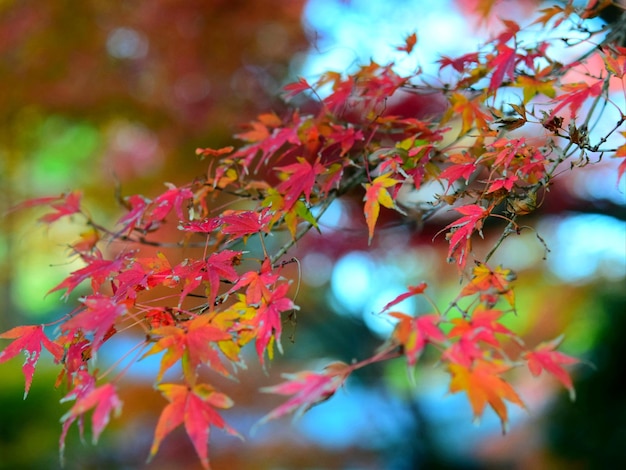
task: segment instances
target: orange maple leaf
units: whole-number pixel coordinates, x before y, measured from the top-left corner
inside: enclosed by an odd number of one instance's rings
[[[453,116],[461,116],[462,125],[459,136],[464,135],[474,127],[481,131],[488,131],[489,127],[487,121],[492,119],[489,115],[482,111],[481,106],[481,101],[485,97],[478,96],[471,99],[460,93],[456,92],[451,95],[450,100],[451,106],[444,116],[443,122],[447,121]]]
[[[150,452],[149,461],[157,453],[163,439],[172,431],[180,425],[184,424],[185,429],[205,469],[209,469],[208,442],[210,435],[210,427],[214,426],[225,430],[230,434],[242,438],[239,434],[227,424],[215,408],[229,409],[233,404],[232,400],[224,394],[217,392],[210,386],[206,384],[198,384],[191,388],[186,385],[170,384],[162,384],[157,387],[170,403],[164,408],[159,418]]]
[[[509,269],[505,269],[499,266],[492,270],[486,263],[477,263],[472,272],[472,278],[469,284],[464,287],[459,296],[464,297],[477,293],[481,293],[481,300],[495,294],[496,296],[503,295],[511,306],[514,307],[515,301],[514,292],[509,284],[516,279],[515,273]]]
[[[476,360],[470,368],[460,364],[451,363],[448,367],[452,376],[449,391],[455,393],[465,390],[471,405],[475,419],[479,419],[483,414],[485,406],[489,404],[501,420],[503,435],[506,431],[508,422],[508,412],[504,399],[525,409],[525,405],[512,387],[500,375],[510,367],[498,362],[489,362],[482,360]]]
[[[216,346],[220,349],[229,351],[235,346],[229,333],[217,327],[211,323],[211,317],[207,315],[200,315],[187,323],[184,328],[176,326],[163,326],[152,330],[152,335],[162,336],[143,357],[166,351],[161,360],[161,365],[157,377],[157,381],[161,380],[165,372],[181,359],[185,376],[190,383],[194,383],[196,370],[200,364],[207,364],[214,370],[226,376],[231,375],[221,361]]]
[[[407,358],[408,367],[414,366],[419,358],[427,342],[431,341],[438,342],[442,342],[446,340],[445,336],[438,326],[441,319],[439,315],[433,314],[414,317],[398,312],[390,312],[389,315],[399,320],[393,332],[393,340],[398,344],[402,345],[404,354]]]

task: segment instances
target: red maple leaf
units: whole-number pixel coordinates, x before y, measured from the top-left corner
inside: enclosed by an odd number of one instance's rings
[[[137,292],[149,289],[158,285],[164,285],[169,287],[176,284],[172,279],[172,270],[168,260],[162,253],[157,253],[156,257],[136,258],[132,259],[130,266],[128,266],[117,274],[112,281],[113,297],[118,303],[127,300],[136,300]]]
[[[125,314],[127,310],[125,305],[117,303],[109,297],[101,294],[94,294],[81,299],[81,303],[86,307],[77,314],[64,323],[61,327],[62,331],[67,332],[74,332],[79,331],[86,335],[90,334],[93,335],[91,348],[95,352],[110,334],[117,318]]]
[[[457,72],[462,73],[467,65],[477,63],[479,62],[479,53],[469,53],[454,59],[444,56],[438,61],[441,65],[440,66],[440,70],[448,66],[452,66]]]
[[[212,254],[207,258],[203,260],[185,260],[172,269],[171,275],[167,276],[172,281],[177,280],[182,284],[183,289],[180,295],[179,308],[187,295],[204,283],[208,283],[208,305],[212,308],[218,292],[220,280],[222,278],[233,283],[239,277],[233,266],[240,260],[241,252],[229,250],[224,250]]]
[[[243,287],[248,286],[246,290],[246,302],[250,305],[255,305],[260,303],[263,297],[269,298],[272,295],[268,287],[273,284],[279,279],[280,275],[273,272],[270,260],[267,257],[264,261],[260,272],[254,271],[249,271],[243,274],[234,286],[230,289],[229,293],[235,292]]]
[[[573,357],[566,355],[555,350],[563,340],[563,335],[552,341],[541,343],[532,351],[525,352],[523,356],[528,362],[529,369],[534,376],[537,376],[544,370],[554,376],[568,389],[571,399],[575,400],[575,392],[571,378],[568,373],[561,365],[572,365],[581,361]]]
[[[495,337],[496,333],[512,336],[515,335],[509,330],[497,321],[504,315],[501,310],[491,309],[486,309],[480,306],[474,310],[470,319],[460,318],[456,318],[451,320],[454,326],[447,335],[451,338],[458,337],[464,337],[472,339],[475,341],[483,341],[494,346],[498,346],[499,344]]]
[[[493,69],[493,73],[490,81],[489,90],[492,91],[496,91],[502,84],[506,76],[513,81],[515,78],[515,73],[516,55],[515,50],[503,44],[498,44],[496,47],[496,53],[494,58],[488,63]]]
[[[299,77],[297,82],[293,82],[288,84],[283,87],[284,92],[283,97],[288,100],[301,93],[308,90],[313,90],[312,86],[308,83],[306,79]]]
[[[255,426],[262,424],[272,419],[276,419],[299,409],[298,414],[302,414],[312,407],[329,399],[345,381],[353,370],[349,365],[339,361],[329,364],[321,373],[309,371],[304,371],[293,374],[282,374],[287,381],[275,386],[262,388],[261,391],[267,393],[274,393],[284,395],[294,395],[293,397],[263,417]]]
[[[187,187],[177,187],[170,183],[166,183],[168,190],[156,198],[150,205],[149,209],[144,212],[144,229],[149,230],[156,225],[163,221],[172,210],[174,210],[179,220],[184,220],[183,205],[188,201],[193,198],[193,192]]]
[[[26,358],[22,368],[25,379],[25,388],[24,399],[27,396],[31,385],[35,368],[40,356],[42,345],[51,353],[57,362],[63,358],[64,351],[63,347],[49,340],[44,333],[42,325],[33,325],[29,326],[18,326],[0,334],[0,338],[15,340],[0,353],[0,363],[4,362],[14,357],[22,350],[25,354]]]
[[[282,329],[281,312],[292,310],[297,308],[291,299],[285,297],[290,286],[287,282],[279,285],[271,292],[269,296],[264,296],[255,316],[251,321],[256,330],[256,349],[261,363],[264,363],[264,354],[267,349],[269,359],[273,359],[273,349],[270,341],[274,339],[280,351],[280,338]]]
[[[73,422],[78,416],[85,414],[89,410],[94,409],[92,417],[92,423],[93,443],[96,443],[101,433],[108,423],[111,411],[114,411],[117,415],[121,411],[122,403],[119,399],[113,384],[108,383],[99,387],[91,389],[88,393],[83,394],[66,414],[61,418],[61,422],[64,424]],[[66,396],[63,401],[67,400],[69,396]]]
[[[208,302],[211,308],[214,304],[218,291],[220,280],[223,279],[230,282],[235,282],[238,278],[238,274],[234,267],[239,263],[242,253],[241,251],[224,250],[212,254],[205,260],[205,269],[206,273],[205,278],[208,282],[210,291],[208,297]]]
[[[230,434],[242,438],[239,434],[227,424],[215,408],[227,409],[234,404],[229,397],[216,391],[210,386],[206,384],[198,384],[192,387],[186,385],[170,384],[162,384],[157,387],[170,403],[164,408],[159,418],[155,431],[154,439],[151,447],[149,460],[155,456],[163,439],[172,431],[180,425],[184,423],[185,430],[197,453],[204,468],[209,469],[208,445],[211,425],[225,430]]]
[[[260,211],[240,210],[229,210],[225,211],[220,215],[223,224],[221,232],[225,234],[233,235],[233,240],[243,237],[246,238],[250,235],[261,232],[269,232],[269,224],[272,219],[272,215],[267,207]]]
[[[470,367],[473,362],[486,356],[486,351],[480,347],[478,343],[482,339],[483,335],[488,342],[492,338],[479,330],[474,336],[462,336],[442,353],[442,359],[461,365],[465,367]]]
[[[489,209],[486,209],[479,205],[468,205],[454,209],[465,216],[446,226],[445,229],[454,228],[449,234],[449,241],[450,245],[448,255],[449,258],[454,258],[454,255],[458,254],[457,264],[461,269],[465,266],[467,255],[470,250],[470,240],[473,233],[482,229],[483,220],[489,213]]]
[[[80,284],[87,279],[91,279],[91,286],[93,291],[97,292],[104,281],[111,278],[116,274],[121,271],[131,254],[127,253],[123,253],[113,260],[102,259],[102,255],[99,251],[94,255],[84,255],[81,257],[88,266],[72,272],[69,276],[56,286],[47,292],[48,294],[63,289],[67,289],[65,293],[60,298],[67,299],[71,292]]]
[[[186,231],[198,233],[210,233],[218,229],[222,224],[223,220],[218,217],[192,221],[178,225],[180,229]]]
[[[448,160],[454,164],[446,168],[440,173],[439,178],[449,181],[448,182],[447,190],[462,177],[467,182],[471,176],[476,171],[477,165],[476,167],[475,157],[473,157],[468,153],[458,153],[449,156]]]
[[[550,114],[550,117],[554,117],[562,109],[569,106],[570,110],[570,118],[575,118],[579,110],[585,102],[590,98],[599,96],[602,91],[604,80],[599,80],[592,84],[581,82],[569,84],[565,84],[561,87],[566,93],[557,97],[554,101],[558,103]]]
[[[413,296],[421,294],[425,291],[427,287],[426,283],[423,282],[415,286],[408,286],[408,292],[403,293],[398,296],[393,300],[386,304],[380,312],[381,313],[386,311],[393,306],[396,305],[404,300]]]
[[[137,226],[141,224],[142,219],[150,201],[140,195],[133,195],[125,199],[125,204],[127,207],[129,212],[120,218],[117,223],[123,226],[119,233],[123,233],[130,234]]]
[[[301,195],[304,195],[306,202],[309,203],[311,193],[315,184],[316,177],[325,171],[325,167],[319,162],[319,157],[312,165],[306,159],[299,157],[297,163],[275,168],[280,172],[280,176],[285,179],[275,188],[284,195],[285,206],[284,210],[289,211],[299,199]]]
[[[60,439],[60,444],[61,460],[63,456],[66,435],[72,423],[78,420],[79,430],[82,438],[84,414],[94,408],[92,416],[92,439],[95,444],[101,433],[108,423],[112,410],[117,416],[121,411],[122,403],[118,397],[114,385],[109,383],[98,387],[95,386],[95,378],[84,370],[78,370],[74,378],[74,389],[64,397],[61,402],[75,400],[75,403],[69,411],[61,418],[62,425],[62,431]]]
[[[82,198],[82,191],[73,191],[73,192],[62,194],[58,196],[36,198],[25,201],[11,208],[11,212],[18,210],[44,205],[49,205],[56,211],[44,215],[37,220],[49,224],[65,216],[69,216],[77,213],[81,213],[80,203]]]

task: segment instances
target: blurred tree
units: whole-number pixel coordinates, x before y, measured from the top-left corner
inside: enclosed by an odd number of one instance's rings
[[[382,456],[398,468],[450,466],[450,453],[437,448],[437,423],[399,377],[396,358],[404,358],[411,382],[441,384],[442,374],[425,377],[415,363],[442,362],[450,375],[449,392],[465,391],[476,419],[489,404],[505,431],[509,420],[506,402],[525,407],[509,380],[525,365],[535,376],[544,370],[554,375],[573,396],[574,389],[565,366],[578,361],[555,350],[561,340],[553,340],[573,318],[567,309],[580,293],[566,289],[557,293],[550,275],[533,273],[534,263],[518,253],[531,253],[535,261],[555,246],[527,233],[526,223],[570,208],[584,212],[607,212],[594,200],[570,197],[566,177],[557,177],[606,154],[623,158],[623,100],[619,94],[624,75],[623,27],[617,22],[609,35],[601,25],[589,23],[602,9],[558,4],[535,15],[535,30],[566,22],[574,39],[534,37],[514,20],[494,21],[496,1],[473,2],[492,31],[492,39],[477,52],[440,59],[441,84],[434,85],[418,68],[404,76],[391,64],[368,63],[348,74],[330,72],[283,87],[296,111],[273,99],[293,49],[289,31],[299,38],[300,30],[263,22],[253,37],[246,24],[262,6],[241,2],[234,17],[228,3],[178,5],[168,2],[122,4],[122,22],[115,7],[86,2],[84,16],[94,19],[94,36],[80,24],[66,24],[70,36],[85,37],[85,53],[56,37],[43,48],[66,59],[42,68],[37,60],[46,24],[64,24],[56,7],[25,13],[23,47],[9,50],[18,55],[17,75],[45,77],[45,85],[8,100],[13,143],[4,153],[28,153],[39,166],[22,172],[38,185],[55,172],[63,175],[57,156],[62,155],[77,168],[91,155],[101,155],[123,185],[119,201],[128,212],[116,221],[104,207],[87,212],[77,191],[27,202],[23,207],[48,206],[41,222],[65,229],[59,236],[84,263],[53,288],[80,302],[76,311],[44,326],[12,328],[1,336],[13,341],[0,355],[2,363],[24,349],[27,392],[42,344],[64,368],[57,381],[67,386],[71,409],[62,417],[63,433],[92,410],[92,433],[96,441],[123,398],[137,427],[138,443],[122,455],[97,454],[96,465],[137,461],[136,450],[164,457],[153,464],[166,466],[195,450],[206,468],[209,425],[237,434],[216,411],[236,404],[248,420],[259,412],[250,390],[268,382],[251,371],[248,382],[219,384],[205,369],[229,376],[253,359],[243,346],[253,342],[262,365],[283,344],[299,368],[310,367],[306,358],[327,355],[347,362],[331,362],[321,372],[305,371],[288,375],[285,382],[263,390],[290,396],[259,423],[326,401],[352,375],[352,389],[380,402],[371,414],[392,416],[394,433],[362,433],[358,445],[327,454],[329,466],[381,467],[375,456],[349,452],[378,440]],[[155,354],[162,360],[153,371],[163,407],[151,447],[141,420],[149,402],[128,378],[128,370],[138,358]],[[255,39],[256,53],[283,66],[249,66],[260,58],[240,61],[228,50],[218,72],[204,63],[204,47],[241,27]],[[251,454],[225,453],[248,468],[251,460],[280,448],[280,456],[257,467],[302,466],[307,459],[295,437],[275,426],[273,444],[258,445]],[[158,167],[160,157],[166,175],[194,177],[191,183],[170,185],[151,199],[134,193],[134,176],[162,178],[143,170]],[[245,143],[235,149],[214,123],[244,118],[251,99],[274,112],[261,114],[236,136]],[[535,296],[516,300],[512,285],[517,273],[546,284]],[[189,155],[200,144],[201,171],[166,157],[177,148]],[[567,60],[555,60],[551,48],[578,41],[586,47]],[[67,232],[66,219],[83,220],[88,230],[74,236]],[[96,171],[91,180],[99,197],[112,189]],[[410,56],[419,38],[411,34],[396,48]],[[192,442],[180,447],[163,438],[187,434]],[[595,127],[615,108],[617,125]],[[223,14],[219,35],[203,26],[218,17]],[[608,200],[611,214],[620,218],[624,207]],[[97,357],[120,357],[109,369]],[[394,409],[393,393],[409,397]],[[213,81],[216,76],[230,77],[229,87]],[[216,101],[234,90],[237,100]],[[302,237],[313,227],[325,234]],[[402,449],[402,457],[391,458],[393,447]],[[450,301],[448,308],[438,307],[440,297]],[[106,68],[93,58],[105,56]],[[524,2],[530,15],[535,2]],[[132,440],[129,434],[112,446]],[[297,13],[287,6],[286,19]],[[257,78],[251,88],[248,73]]]

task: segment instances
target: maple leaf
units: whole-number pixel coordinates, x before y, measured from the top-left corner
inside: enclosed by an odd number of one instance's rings
[[[97,443],[99,436],[108,423],[112,410],[117,416],[121,412],[122,404],[117,395],[114,385],[110,383],[91,389],[88,393],[82,394],[77,400],[70,410],[60,419],[65,427],[66,423],[71,424],[76,418],[84,414],[90,410],[94,409],[92,417],[92,439],[94,444]],[[71,393],[61,401],[66,401],[73,398]]]
[[[406,37],[405,42],[403,45],[399,46],[396,47],[396,50],[400,51],[404,51],[408,54],[410,54],[415,46],[417,42],[417,37],[416,33],[413,33]]]
[[[455,253],[460,252],[457,261],[458,266],[462,269],[465,265],[470,246],[470,239],[475,230],[481,232],[483,220],[489,213],[489,209],[486,209],[479,205],[468,205],[454,209],[465,216],[445,227],[444,230],[452,228],[449,240],[450,245],[448,255],[449,258],[453,258]]]
[[[496,333],[516,337],[511,331],[497,321],[505,314],[500,310],[486,308],[480,304],[472,313],[471,318],[456,318],[451,320],[453,327],[448,334],[449,338],[460,337],[467,342],[457,349],[453,348],[446,356],[451,360],[466,365],[470,364],[473,358],[478,357],[475,350],[470,343],[477,343],[481,341],[497,348],[501,346],[495,335]]]
[[[514,292],[510,286],[511,282],[516,279],[515,273],[509,269],[504,269],[501,265],[492,270],[486,263],[478,263],[473,269],[471,281],[463,288],[459,297],[463,297],[477,293],[489,293],[494,292],[498,295],[503,295],[512,307],[514,307],[515,299]]]
[[[546,8],[539,11],[542,15],[537,18],[532,24],[536,24],[541,23],[545,27],[553,18],[557,18],[555,22],[552,26],[552,28],[556,28],[568,17],[574,12],[574,8],[572,2],[568,2],[568,4],[563,7],[559,5],[555,5],[551,7]]]
[[[563,340],[563,335],[554,340],[542,343],[533,350],[525,352],[523,356],[527,361],[529,369],[533,376],[538,376],[544,370],[557,378],[569,392],[572,402],[575,398],[575,392],[571,378],[567,372],[561,365],[571,365],[581,362],[573,357],[566,355],[555,350]]]
[[[571,119],[575,118],[579,110],[586,100],[590,98],[599,96],[602,91],[604,81],[597,81],[591,85],[585,82],[581,82],[569,84],[565,84],[561,87],[566,93],[554,99],[558,103],[554,108],[550,114],[550,117],[553,117],[562,109],[569,106]]]
[[[61,327],[62,331],[67,332],[79,331],[85,334],[92,334],[93,336],[91,349],[95,352],[109,335],[109,333],[114,326],[116,320],[127,312],[127,307],[123,304],[119,304],[109,297],[101,294],[94,294],[81,299],[81,303],[86,307],[84,309],[64,323]]]
[[[247,210],[229,210],[225,211],[220,215],[223,224],[222,233],[226,234],[233,235],[233,240],[243,237],[245,239],[250,235],[261,232],[269,232],[269,227],[268,225],[271,221],[272,215],[267,207],[258,212]]]
[[[482,359],[487,356],[487,351],[479,346],[479,341],[484,338],[487,341],[492,341],[492,337],[490,337],[488,332],[477,330],[474,335],[463,335],[454,343],[443,352],[442,359],[449,361],[452,363],[459,364],[465,367],[470,367],[475,360]],[[500,343],[496,343],[495,347]]]
[[[228,146],[219,149],[205,148],[197,148],[195,152],[197,156],[198,155],[204,158],[208,156],[215,157],[220,157],[226,155],[230,153],[234,150],[234,146]]]
[[[243,274],[234,286],[229,290],[229,294],[235,292],[243,287],[247,286],[246,293],[246,302],[251,305],[259,304],[263,297],[267,298],[271,297],[271,293],[268,287],[273,284],[279,279],[280,275],[272,271],[272,266],[270,261],[267,257],[263,263],[260,272],[254,271],[249,271]]]
[[[124,233],[130,234],[137,226],[141,224],[142,219],[150,201],[140,195],[132,195],[123,201],[129,212],[120,218],[116,223],[123,226],[119,233]]]
[[[393,306],[412,296],[421,294],[425,291],[427,287],[426,283],[423,282],[415,286],[408,286],[408,292],[403,293],[398,296],[393,300],[386,304],[380,312],[381,313],[386,311]]]
[[[626,47],[622,47],[610,45],[607,48],[603,49],[603,58],[607,70],[618,78],[622,79],[626,73]]]
[[[26,357],[22,368],[25,379],[25,388],[24,399],[28,395],[36,365],[39,359],[43,345],[53,356],[56,362],[60,362],[63,357],[64,351],[63,347],[51,341],[43,332],[43,326],[39,325],[31,325],[27,326],[18,326],[0,334],[0,338],[15,340],[0,353],[0,363],[4,362],[16,356],[19,352],[23,351]]]
[[[513,85],[523,89],[523,103],[526,104],[538,94],[542,94],[553,99],[556,95],[555,89],[556,79],[550,79],[546,80],[542,79],[542,73],[538,72],[535,76],[521,75],[517,76]],[[543,70],[548,70],[547,68]]]
[[[510,193],[518,180],[518,176],[515,174],[510,174],[505,177],[495,179],[491,180],[491,181],[487,189],[486,195],[503,189]]]
[[[437,315],[423,315],[415,317],[398,312],[390,312],[389,316],[396,318],[399,320],[392,334],[393,341],[397,344],[402,345],[404,354],[407,358],[408,367],[414,366],[417,362],[425,346],[428,341],[441,342],[445,341],[445,336],[437,325],[442,319]]]
[[[193,199],[193,192],[187,187],[177,187],[170,183],[166,183],[168,190],[156,198],[151,205],[151,209],[145,215],[145,226],[148,228],[164,220],[173,208],[179,220],[183,220],[185,217],[183,213],[183,206],[189,199]]]
[[[81,257],[88,266],[72,272],[69,276],[56,286],[49,290],[47,294],[63,289],[67,289],[60,299],[67,299],[72,291],[80,284],[87,279],[91,279],[91,286],[93,291],[97,292],[104,281],[111,278],[122,269],[128,258],[132,255],[129,253],[124,253],[112,260],[102,259],[101,253],[97,252],[95,256],[89,255],[84,255]]]
[[[169,402],[164,408],[158,420],[150,452],[149,461],[155,456],[163,439],[179,425],[183,424],[186,432],[194,447],[203,467],[209,469],[208,444],[211,426],[223,429],[230,434],[240,438],[239,434],[227,424],[215,408],[226,409],[232,407],[233,401],[226,395],[217,391],[208,384],[198,384],[192,387],[176,384],[161,384],[157,388]]]
[[[364,211],[368,227],[369,235],[369,242],[370,244],[374,234],[375,225],[379,215],[381,204],[388,208],[394,208],[395,206],[392,198],[387,189],[400,183],[391,177],[391,172],[377,177],[370,183],[365,184],[366,193],[364,197],[365,204]]]
[[[163,326],[152,330],[151,335],[160,336],[159,340],[142,356],[145,357],[165,351],[162,357],[159,372],[157,376],[157,382],[161,380],[165,372],[181,359],[184,374],[188,382],[193,383],[198,365],[205,364],[225,376],[231,375],[221,361],[218,353],[212,344],[225,341],[232,342],[231,334],[211,324],[211,317],[207,315],[200,315],[183,326]]]
[[[261,122],[257,121],[252,121],[249,125],[250,129],[248,131],[237,134],[234,136],[237,138],[244,141],[253,143],[263,141],[270,137],[270,131],[266,125]]]
[[[498,44],[496,48],[496,53],[494,58],[488,63],[494,69],[492,75],[489,86],[489,91],[496,91],[502,84],[506,76],[511,80],[515,80],[515,73],[516,55],[515,50],[503,44]]]
[[[452,363],[447,366],[452,376],[449,391],[455,393],[465,390],[471,405],[475,419],[479,419],[483,414],[485,406],[489,404],[501,420],[503,435],[506,431],[508,423],[508,412],[504,399],[525,409],[525,405],[511,386],[499,376],[510,368],[498,362],[489,362],[482,360],[477,360],[470,368],[460,364]]]
[[[76,400],[74,404],[68,412],[61,418],[62,426],[62,432],[60,438],[60,449],[62,463],[66,437],[71,424],[78,420],[79,430],[81,437],[83,432],[83,422],[85,413],[93,409],[92,420],[92,439],[95,444],[101,433],[108,423],[112,410],[117,416],[121,411],[122,403],[118,397],[114,385],[108,383],[96,388],[94,377],[84,370],[78,370],[74,378],[74,387],[60,402]]]
[[[449,181],[448,182],[447,190],[457,181],[462,178],[466,181],[468,181],[477,168],[476,159],[468,153],[464,152],[450,155],[447,159],[454,164],[446,168],[439,174],[439,178]]]
[[[294,395],[289,400],[273,410],[256,423],[255,427],[273,419],[279,418],[298,409],[297,417],[312,407],[331,398],[345,381],[352,371],[351,367],[343,362],[337,361],[326,366],[323,372],[303,371],[293,374],[281,374],[287,381],[274,386],[261,388],[263,393],[272,393],[284,395]]]
[[[287,292],[290,286],[287,282],[279,285],[271,292],[269,296],[264,296],[255,316],[250,323],[256,328],[256,347],[257,353],[262,364],[264,363],[264,355],[266,350],[269,358],[273,358],[272,340],[275,341],[280,351],[281,347],[280,338],[282,329],[281,312],[297,309],[297,307],[292,300],[286,297]]]
[[[208,300],[209,306],[213,306],[217,295],[220,281],[222,278],[226,281],[233,282],[238,279],[238,274],[234,266],[240,263],[242,252],[230,250],[224,250],[211,254],[206,260],[205,264],[206,268],[206,278],[209,284],[210,291],[208,295]]]
[[[451,66],[455,70],[460,73],[462,73],[467,65],[479,62],[479,53],[469,53],[455,59],[444,56],[437,61],[441,64],[440,66],[440,70],[446,67]]]
[[[283,89],[286,92],[283,94],[284,98],[288,100],[301,93],[305,91],[313,89],[311,85],[303,77],[299,77],[297,82],[290,83],[284,86]]]
[[[181,307],[183,301],[190,293],[204,283],[208,283],[207,300],[207,304],[212,310],[219,288],[220,279],[224,279],[228,281],[233,282],[239,277],[234,267],[240,261],[241,251],[223,250],[212,254],[205,259],[195,260],[185,260],[172,269],[171,273],[166,278],[171,282],[181,282],[183,287],[179,300],[179,307]]]
[[[61,218],[66,216],[70,216],[81,212],[80,204],[82,197],[82,191],[73,191],[69,193],[60,195],[59,197],[46,197],[29,200],[18,205],[15,209],[28,208],[41,205],[49,205],[56,211],[44,215],[37,220],[49,224],[56,221]]]
[[[327,135],[329,144],[332,143],[339,144],[341,148],[340,156],[345,156],[354,146],[357,141],[362,141],[364,137],[362,130],[357,130],[351,126],[344,126],[335,124],[331,126],[333,131]]]
[[[303,194],[307,203],[309,203],[312,190],[315,185],[316,177],[325,171],[325,167],[319,162],[319,157],[312,166],[305,158],[297,157],[298,162],[293,164],[281,167],[275,169],[280,172],[280,176],[283,181],[275,188],[280,192],[284,194],[285,208],[286,211],[290,210]]]
[[[464,135],[474,127],[481,131],[486,131],[490,129],[487,122],[491,117],[481,110],[481,100],[485,99],[480,96],[471,99],[458,92],[454,92],[449,98],[451,106],[441,121],[445,122],[453,116],[460,116],[462,124],[459,136]]]
[[[91,228],[79,234],[79,240],[72,243],[71,247],[73,251],[79,254],[84,255],[88,255],[96,251],[96,244],[99,242],[100,238],[99,232],[95,229]]]
[[[209,219],[190,221],[179,225],[179,229],[181,230],[198,233],[210,233],[216,230],[223,224],[223,220],[219,217],[207,218]]]
[[[156,256],[152,257],[138,258],[133,258],[129,266],[119,272],[112,281],[113,295],[114,300],[120,303],[129,300],[134,301],[137,296],[137,292],[150,289],[158,285],[162,285],[170,287],[176,284],[171,278],[172,270],[169,262],[163,253],[157,252]]]

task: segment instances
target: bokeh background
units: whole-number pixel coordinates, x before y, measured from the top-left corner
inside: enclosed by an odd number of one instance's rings
[[[20,324],[52,322],[73,308],[46,292],[79,266],[68,258],[67,244],[80,234],[70,223],[47,228],[37,222],[37,211],[10,212],[22,200],[82,188],[87,206],[100,221],[113,221],[122,213],[115,194],[156,194],[166,181],[179,185],[206,171],[206,163],[195,158],[195,147],[220,147],[234,143],[231,136],[259,112],[284,109],[279,87],[298,76],[313,77],[329,69],[344,72],[369,59],[384,63],[394,59],[407,70],[420,66],[435,80],[439,55],[458,56],[485,41],[497,22],[478,23],[474,11],[477,1],[253,0],[127,0],[116,2],[97,0],[0,0],[0,214],[0,331]],[[351,361],[369,356],[393,327],[374,313],[408,286],[425,280],[442,307],[456,295],[458,276],[445,262],[446,247],[431,241],[437,225],[421,230],[390,217],[384,222],[376,249],[369,249],[359,196],[335,203],[322,220],[323,238],[312,234],[297,247],[302,266],[297,327],[285,325],[284,354],[265,372],[253,356],[239,383],[218,384],[238,405],[224,415],[246,438],[246,443],[214,431],[210,451],[213,469],[612,468],[626,456],[626,375],[624,371],[626,319],[626,207],[624,181],[616,185],[616,162],[604,161],[560,178],[542,208],[528,221],[547,244],[549,252],[532,231],[505,242],[498,260],[517,271],[517,314],[508,323],[532,345],[565,333],[564,350],[585,360],[573,370],[578,397],[573,405],[552,378],[533,378],[524,370],[511,377],[530,411],[513,410],[510,433],[501,437],[498,419],[488,411],[479,426],[472,424],[470,407],[464,395],[447,395],[448,379],[427,354],[417,371],[415,388],[408,385],[404,362],[398,361],[363,369],[333,399],[293,423],[286,419],[263,426],[250,436],[250,427],[280,399],[257,394],[257,388],[277,383],[281,373],[320,367],[332,360]],[[113,420],[97,446],[80,442],[76,429],[71,430],[66,451],[68,469],[200,468],[193,450],[181,429],[167,438],[153,463],[145,463],[158,414],[165,402],[152,386],[156,361],[145,361],[129,370],[122,385],[123,416]],[[57,370],[42,357],[29,396],[24,402],[20,359],[0,365],[0,469],[58,468],[59,419],[68,406],[57,403],[65,392],[53,388]],[[504,2],[496,14],[526,24],[541,1]],[[404,112],[424,115],[437,109],[438,104],[413,95],[400,103]],[[414,30],[419,36],[417,51],[409,61],[393,51]],[[130,345],[120,340],[99,358],[104,370]],[[412,300],[402,307],[423,314],[429,306]],[[624,107],[623,91],[616,89],[614,99]]]

